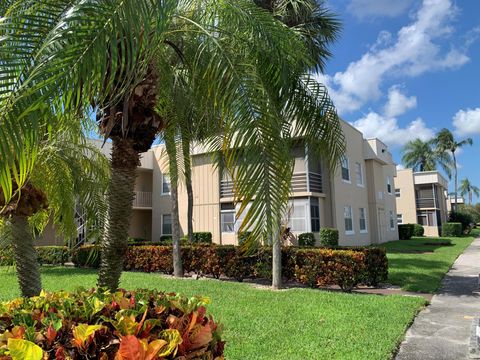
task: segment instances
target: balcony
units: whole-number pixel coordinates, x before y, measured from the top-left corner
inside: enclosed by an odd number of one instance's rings
[[[416,201],[416,206],[418,209],[427,208],[436,208],[436,202],[434,198],[418,198]]]
[[[152,192],[136,191],[135,192],[135,197],[132,205],[134,209],[135,208],[143,208],[147,209],[152,208]]]

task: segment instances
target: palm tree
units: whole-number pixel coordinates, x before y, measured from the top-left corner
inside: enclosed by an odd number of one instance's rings
[[[468,194],[469,201],[469,205],[472,205],[473,199],[473,194],[475,194],[478,198],[480,195],[480,188],[479,188],[471,183],[468,178],[466,178],[461,181],[460,186],[457,191],[459,191],[461,196],[464,196]]]
[[[106,158],[92,145],[87,144],[77,123],[77,130],[72,128],[57,130],[50,128],[38,145],[25,150],[24,154],[28,154],[35,159],[28,180],[20,190],[6,203],[4,197],[0,195],[0,217],[4,218],[3,227],[9,227],[7,240],[12,246],[20,288],[22,296],[28,297],[39,295],[41,288],[41,282],[36,252],[34,245],[35,238],[34,233],[41,233],[51,219],[55,226],[56,230],[66,238],[76,237],[76,227],[74,210],[76,206],[83,207],[88,222],[101,216],[104,212],[103,201],[109,173]]]
[[[443,151],[438,151],[432,146],[434,145],[433,141],[423,141],[419,138],[409,141],[404,147],[402,161],[406,168],[411,168],[415,171],[432,171],[437,169],[437,163],[441,166],[448,176],[451,177],[452,160],[449,154]]]
[[[434,141],[439,151],[444,152],[450,152],[453,159],[454,178],[455,194],[455,200],[454,205],[456,211],[457,207],[457,200],[458,178],[458,173],[457,166],[456,153],[457,149],[461,148],[466,145],[472,145],[473,141],[470,137],[460,141],[457,141],[451,131],[445,128],[444,128],[435,137]]]
[[[4,55],[0,61],[0,136],[3,145],[0,149],[1,186],[6,204],[25,186],[30,170],[28,161],[17,166],[13,155],[20,155],[29,134],[38,134],[42,125],[53,121],[43,114],[39,104],[47,104],[57,112],[68,114],[84,114],[96,109],[101,134],[112,140],[111,174],[107,198],[108,210],[98,285],[114,289],[118,288],[127,242],[136,170],[141,152],[147,151],[166,121],[158,115],[159,91],[172,72],[171,59],[176,55],[184,60],[192,83],[192,91],[200,101],[212,103],[223,120],[217,124],[232,134],[246,127],[248,135],[232,141],[234,147],[252,145],[256,136],[262,149],[262,159],[269,159],[269,165],[253,175],[275,179],[281,171],[291,169],[286,164],[287,152],[283,140],[287,124],[279,119],[297,117],[295,129],[313,142],[321,143],[326,155],[334,145],[330,159],[337,159],[342,147],[336,147],[340,126],[324,89],[309,78],[302,76],[307,68],[315,66],[302,35],[279,24],[272,16],[246,0],[219,2],[214,0],[190,1],[114,0],[102,3],[76,0],[40,1],[19,0],[2,20],[0,31],[0,47]],[[279,214],[290,188],[277,179],[271,182],[276,194],[270,214]],[[275,216],[269,215],[269,232]],[[17,177],[10,176],[15,169],[22,174]],[[293,104],[302,104],[294,112]],[[261,208],[256,199],[254,209]]]

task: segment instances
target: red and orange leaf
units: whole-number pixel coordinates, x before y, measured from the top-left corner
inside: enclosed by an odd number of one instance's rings
[[[144,360],[146,355],[145,346],[136,336],[132,335],[126,335],[121,340],[119,349],[115,357],[115,360]]]

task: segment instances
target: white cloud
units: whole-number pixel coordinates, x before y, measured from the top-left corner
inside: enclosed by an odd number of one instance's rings
[[[326,75],[319,76],[319,80],[325,84],[330,89],[330,93],[340,113],[344,113],[357,110],[369,101],[378,99],[382,95],[381,86],[387,76],[393,78],[403,76],[415,77],[425,72],[456,68],[461,66],[469,61],[469,57],[463,52],[453,47],[445,50],[440,42],[448,38],[453,31],[451,24],[457,10],[450,0],[424,0],[422,5],[414,17],[411,23],[401,28],[393,39],[384,31],[380,32],[377,42],[359,60],[350,63],[344,72],[338,72],[332,76]]]
[[[400,170],[404,170],[405,168],[405,166],[401,164],[397,164],[396,167],[397,171]]]
[[[409,110],[415,108],[417,105],[417,100],[415,96],[408,97],[404,94],[403,94],[398,86],[394,86],[389,89],[388,100],[385,106],[384,110],[387,117],[395,117],[399,115],[403,114]]]
[[[480,134],[480,108],[476,108],[474,109],[460,110],[454,115],[453,120],[453,124],[455,128],[455,132],[459,135],[469,135]]]
[[[389,146],[394,147],[402,146],[409,141],[414,139],[419,138],[425,141],[431,139],[434,135],[434,131],[428,127],[420,117],[414,120],[405,127],[400,126],[397,119],[393,117],[382,116],[382,115],[372,111],[362,118],[352,123],[353,127],[354,126],[362,132],[366,138],[378,138]]]
[[[352,0],[347,7],[347,10],[359,19],[379,17],[383,16],[388,17],[395,17],[400,15],[404,13],[409,7],[413,0]]]

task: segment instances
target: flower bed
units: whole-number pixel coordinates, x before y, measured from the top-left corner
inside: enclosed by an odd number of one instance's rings
[[[372,247],[344,248],[306,248],[284,247],[282,251],[283,277],[287,280],[295,280],[311,287],[321,287],[331,285],[337,285],[348,292],[359,284],[375,285],[387,279],[388,271],[388,263],[384,249]],[[246,278],[271,278],[272,259],[271,254],[271,248],[265,247],[260,248],[254,253],[247,256],[241,253],[241,248],[233,246],[205,245],[185,246],[181,247],[184,270],[188,273],[193,273],[218,278],[223,276],[241,281]],[[125,270],[130,271],[157,272],[173,274],[172,246],[154,246],[135,246],[128,249],[125,261]],[[86,262],[79,262],[78,259],[90,259],[95,251],[92,247],[80,249],[74,259],[77,266],[87,266]]]
[[[150,290],[138,290],[134,292],[121,291],[113,293],[91,290],[72,293],[63,292],[42,294],[38,297],[26,299],[17,299],[0,305],[0,358],[14,360],[27,359],[31,360],[52,359],[113,359],[118,360],[137,359],[141,360],[160,359],[223,359],[224,342],[220,338],[221,328],[211,317],[206,315],[205,305],[209,299],[198,297],[188,299],[174,294],[167,294]]]

